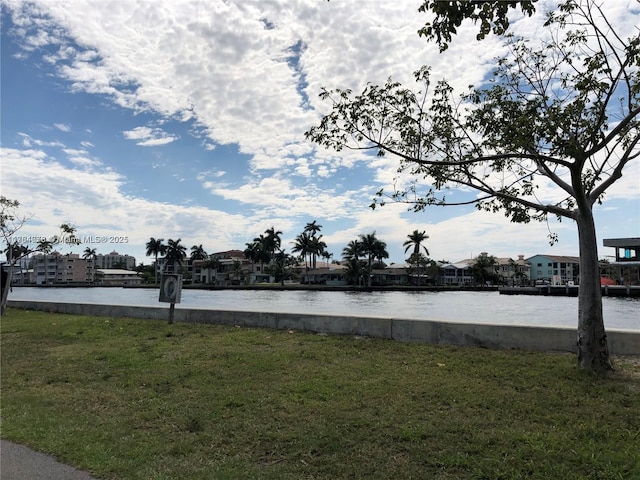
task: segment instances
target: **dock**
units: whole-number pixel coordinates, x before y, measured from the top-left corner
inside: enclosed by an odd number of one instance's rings
[[[578,296],[579,286],[575,285],[540,285],[531,287],[500,287],[498,293],[508,295],[534,295],[557,296]],[[616,297],[627,297],[640,298],[640,286],[636,285],[632,286],[628,285],[603,285],[601,288],[603,296]]]

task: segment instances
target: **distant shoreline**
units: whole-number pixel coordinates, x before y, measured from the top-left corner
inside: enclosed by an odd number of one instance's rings
[[[263,284],[241,285],[228,285],[222,286],[198,284],[183,285],[184,290],[263,290],[320,291],[347,291],[360,292],[383,291],[431,291],[435,292],[448,291],[472,291],[497,292],[500,286],[404,286],[399,285],[363,287],[345,286],[312,285],[298,284]],[[38,288],[116,288],[139,289],[157,289],[159,285],[111,285],[68,283],[70,284],[22,285],[13,285],[12,288],[21,288],[25,287]]]
[[[259,283],[250,285],[228,285],[222,286],[198,284],[191,284],[183,285],[183,290],[222,291],[227,290],[282,291],[311,291],[334,292],[482,292],[510,295],[578,296],[578,286],[550,286],[510,287],[493,285],[489,286],[406,286],[398,285],[365,287],[294,284],[271,284]],[[105,285],[97,284],[71,283],[69,284],[22,285],[13,285],[12,288],[25,288],[23,287],[48,289],[63,288],[109,288],[142,289],[154,290],[160,288],[156,285]],[[602,296],[640,298],[640,286],[602,286]]]

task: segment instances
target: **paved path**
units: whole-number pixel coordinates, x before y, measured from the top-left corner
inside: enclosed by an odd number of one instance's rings
[[[0,440],[0,480],[97,480],[86,472],[80,471],[70,466],[57,462],[52,456],[37,452],[25,446],[12,443],[5,440]]]

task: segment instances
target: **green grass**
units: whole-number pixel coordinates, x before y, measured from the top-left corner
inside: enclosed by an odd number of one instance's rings
[[[11,309],[1,322],[2,437],[54,455],[59,459],[106,479],[327,479],[350,478],[385,479],[640,479],[640,364],[618,358],[618,373],[602,379],[577,369],[575,356],[398,343],[381,339],[327,336],[306,333],[191,324],[166,325],[162,322],[52,314]]]

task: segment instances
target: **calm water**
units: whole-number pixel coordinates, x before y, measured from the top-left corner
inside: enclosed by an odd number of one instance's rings
[[[303,291],[227,290],[210,291],[202,290],[182,290],[182,301],[176,308],[200,308],[226,310],[329,314],[466,322],[531,325],[553,325],[571,327],[577,327],[577,298],[518,295],[501,295],[496,292],[345,292]],[[10,295],[9,299],[105,304],[156,306],[166,306],[158,303],[158,289],[90,288],[48,288],[16,287]],[[640,299],[603,297],[605,327],[629,330],[640,330]]]

